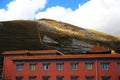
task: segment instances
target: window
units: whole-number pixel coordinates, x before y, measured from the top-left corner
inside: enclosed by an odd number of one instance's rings
[[[56,66],[57,70],[63,70],[63,64],[65,63],[61,62],[57,62],[59,63],[56,63]]]
[[[120,70],[120,62],[118,62],[118,70]]]
[[[102,70],[109,70],[109,63],[107,62],[102,62],[101,64]]]
[[[57,75],[56,80],[64,80],[64,76],[58,76]]]
[[[35,63],[31,63],[30,66],[30,71],[35,71],[36,69],[36,64]]]
[[[71,69],[73,70],[77,70],[78,68],[78,62],[71,62]]]
[[[43,70],[49,70],[49,67],[50,63],[46,62],[47,63],[43,63]]]
[[[16,80],[23,80],[23,77],[22,76],[18,76],[17,75]]]
[[[86,70],[92,70],[93,68],[93,62],[86,62]]]
[[[86,80],[94,80],[94,76],[86,76]]]
[[[110,80],[110,76],[102,76],[102,80]]]
[[[71,76],[71,79],[69,80],[78,80],[79,77],[77,76]]]
[[[31,76],[30,75],[29,80],[36,80],[36,76]]]
[[[120,80],[120,76],[119,75],[118,80]]]
[[[42,80],[50,80],[50,77],[48,76],[44,76],[43,75]]]
[[[17,63],[16,65],[17,67],[17,71],[22,71],[23,69],[23,63]]]

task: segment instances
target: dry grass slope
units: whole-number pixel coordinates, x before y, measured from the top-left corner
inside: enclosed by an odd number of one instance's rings
[[[115,36],[105,33],[99,32],[94,30],[81,28],[73,25],[57,21],[49,19],[41,19],[39,20],[32,21],[30,20],[18,20],[12,21],[0,22],[0,53],[7,50],[27,50],[44,49],[57,49],[64,52],[65,53],[71,53],[71,51],[78,50],[82,49],[84,46],[85,45],[93,45],[100,44],[100,45],[108,47],[114,49],[119,49],[120,47],[119,43],[120,45],[120,37]],[[40,43],[40,37],[42,41],[45,35],[53,39],[54,42],[55,40],[57,44],[45,43]],[[71,41],[75,39],[77,39],[77,40],[81,45],[79,46],[73,45],[73,41]],[[45,29],[40,29],[43,28]],[[83,46],[81,46],[82,44]]]

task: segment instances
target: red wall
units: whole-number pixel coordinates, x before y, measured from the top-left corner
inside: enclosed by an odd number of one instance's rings
[[[118,63],[117,65],[118,61],[120,61],[120,59],[118,60],[114,60],[112,59],[110,60],[99,60],[98,65],[98,70],[99,74],[98,72],[99,80],[101,80],[101,76],[111,76],[110,80],[118,80],[118,76],[120,76],[120,70],[118,70]],[[109,66],[109,70],[102,70],[101,67],[101,63],[99,63],[103,61],[107,61],[110,62]]]
[[[115,60],[108,59],[110,60],[105,59],[107,60],[98,60],[98,64],[96,61],[97,60],[88,60],[90,59],[86,60],[60,60],[57,62],[64,62],[64,69],[61,71],[57,71],[56,68],[56,64],[57,60],[53,60],[49,61],[51,60],[46,61],[42,60],[44,61],[37,61],[36,67],[36,71],[31,72],[30,69],[29,63],[31,62],[27,61],[24,61],[24,65],[23,70],[22,72],[17,72],[16,69],[16,64],[14,63],[13,62],[9,57],[5,57],[4,60],[4,70],[3,70],[5,80],[6,79],[15,80],[15,77],[18,76],[23,76],[23,80],[28,80],[29,76],[36,76],[37,80],[42,80],[42,76],[51,76],[50,79],[51,80],[56,80],[56,76],[60,75],[63,76],[64,76],[64,80],[70,80],[70,76],[75,75],[79,76],[79,80],[85,80],[85,76],[94,76],[94,80],[101,80],[101,76],[111,76],[111,79],[109,80],[118,80],[118,76],[120,76],[120,70],[118,70],[118,67],[117,62],[120,61],[120,60],[114,59]],[[103,71],[101,68],[101,61],[109,61],[110,63],[109,65],[110,67],[108,71]],[[85,63],[85,61],[93,61],[93,70],[86,70]],[[78,65],[78,70],[71,70],[70,63],[71,62],[73,61],[75,61],[79,62]],[[42,65],[43,62],[50,62],[50,69],[48,71],[44,71]],[[98,74],[98,79],[96,79],[97,75],[96,77],[96,70],[98,70],[97,76]],[[98,69],[96,68],[96,64],[98,65]]]

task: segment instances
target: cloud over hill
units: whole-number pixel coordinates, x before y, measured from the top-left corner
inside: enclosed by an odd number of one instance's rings
[[[106,32],[120,36],[120,27],[119,29],[120,23],[120,0],[90,0],[84,4],[82,5],[79,4],[77,9],[75,10],[70,9],[72,8],[64,8],[64,6],[53,6],[48,8],[44,11],[40,11],[46,7],[46,4],[50,4],[49,3],[50,0],[14,0],[7,4],[7,9],[0,9],[0,21],[10,20],[23,19],[29,19],[34,20],[32,19],[48,18],[73,24],[81,27],[88,28],[89,28]]]
[[[120,23],[120,1],[118,0],[91,0],[89,1],[83,5],[79,5],[78,9],[77,9],[74,11],[73,12],[70,8],[66,9],[63,7],[58,6],[49,8],[44,12],[39,12],[36,16],[37,19],[42,18],[49,18],[62,21],[66,22],[71,23],[78,26],[82,26],[86,28],[89,28],[98,30],[106,32],[113,34],[119,35],[120,37],[120,32],[119,32],[120,30],[119,25],[120,27],[119,21]]]

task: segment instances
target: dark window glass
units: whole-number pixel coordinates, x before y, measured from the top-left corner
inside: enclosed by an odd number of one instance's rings
[[[94,80],[94,76],[86,76],[86,80]]]
[[[57,75],[56,80],[64,80],[64,77],[62,76],[58,76]]]
[[[110,80],[110,76],[102,76],[102,80]]]
[[[78,80],[79,77],[77,76],[71,76],[71,80]]]
[[[30,75],[29,80],[36,80],[36,76],[31,76]]]
[[[119,75],[118,80],[120,80],[120,76]]]
[[[16,80],[23,80],[23,77],[21,76],[16,76]]]
[[[43,75],[42,80],[50,80],[50,77],[48,76],[44,76]]]

